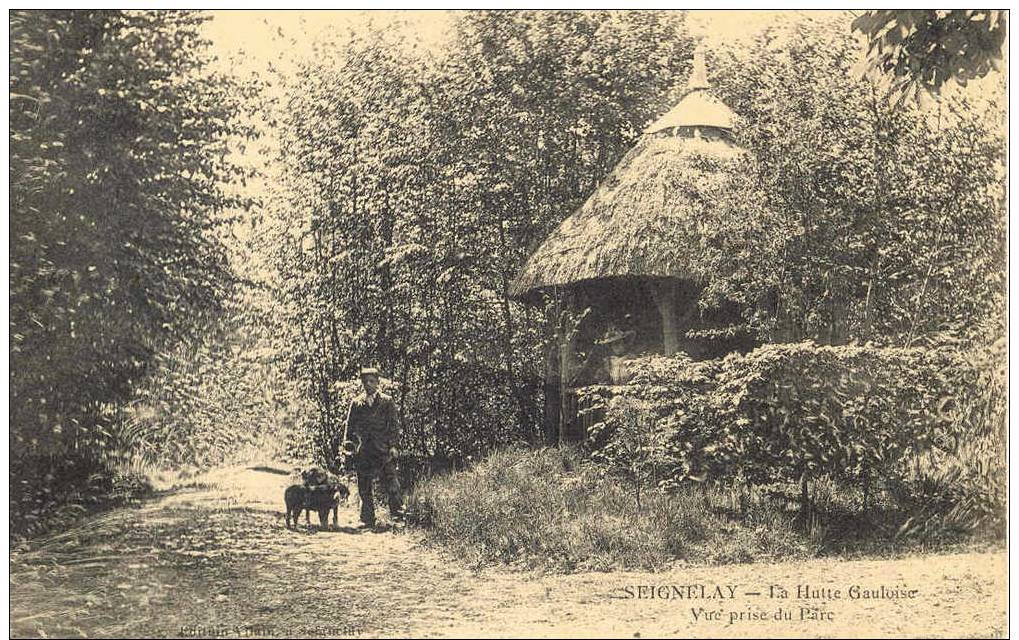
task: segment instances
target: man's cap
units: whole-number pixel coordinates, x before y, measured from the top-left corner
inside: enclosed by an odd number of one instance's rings
[[[360,376],[373,375],[377,377],[381,375],[377,367],[362,367],[360,371]]]

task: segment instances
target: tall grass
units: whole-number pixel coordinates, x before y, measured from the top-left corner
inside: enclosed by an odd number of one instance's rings
[[[973,537],[991,539],[1005,539],[1007,529],[1007,486],[1006,445],[1004,435],[996,431],[963,440],[950,450],[937,450],[913,457],[908,463],[908,468],[901,481],[890,485],[895,500],[910,510],[910,518],[902,525],[902,532],[911,535],[939,536],[965,534]]]
[[[558,571],[607,570],[618,568],[660,569],[678,560],[694,563],[718,563],[773,560],[814,555],[816,549],[793,529],[793,515],[769,503],[746,504],[734,511],[726,507],[731,496],[714,490],[692,488],[669,496],[656,493],[643,497],[639,509],[631,487],[605,475],[572,450],[548,448],[532,451],[513,448],[499,451],[468,471],[432,477],[417,484],[408,500],[411,521],[425,528],[431,538],[443,544],[457,556],[474,565],[507,564]]]

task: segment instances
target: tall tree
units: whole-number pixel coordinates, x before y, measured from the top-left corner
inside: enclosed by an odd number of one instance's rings
[[[1005,250],[1003,112],[992,97],[981,105],[964,98],[947,98],[937,111],[925,111],[912,102],[896,103],[891,91],[851,72],[859,50],[848,29],[800,24],[788,33],[764,33],[754,46],[720,51],[716,67],[719,88],[743,120],[739,135],[750,153],[729,184],[712,196],[719,204],[705,223],[702,273],[708,282],[708,299],[738,301],[761,340],[875,341],[894,344],[984,338],[1003,307]],[[784,38],[781,50],[772,43]]]
[[[991,9],[922,10],[909,9],[905,10],[873,10],[865,12],[852,22],[852,28],[868,37],[870,64],[874,69],[893,78],[892,85],[901,96],[916,95],[923,91],[935,95],[949,79],[965,86],[969,81],[986,76],[992,69],[1001,70],[1002,51],[1007,31],[1007,10]]]
[[[192,12],[170,11],[15,11],[11,13],[11,153],[10,174],[11,196],[11,454],[65,455],[72,450],[86,458],[109,439],[108,416],[145,372],[154,353],[202,323],[203,314],[214,310],[230,283],[223,248],[213,231],[225,210],[245,204],[223,189],[240,171],[226,160],[228,138],[249,133],[232,118],[242,95],[231,82],[212,73],[198,27],[205,18]]]

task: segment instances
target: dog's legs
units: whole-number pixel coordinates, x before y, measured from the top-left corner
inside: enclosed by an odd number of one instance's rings
[[[309,508],[305,508],[306,521],[306,525],[310,528],[310,515],[311,509]]]
[[[336,505],[332,508],[333,518],[333,524],[335,528],[338,528],[338,505]]]

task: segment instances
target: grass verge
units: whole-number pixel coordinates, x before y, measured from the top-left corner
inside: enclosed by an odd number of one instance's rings
[[[579,454],[566,449],[547,448],[534,451],[511,449],[499,451],[468,471],[432,477],[417,484],[408,499],[410,521],[426,529],[427,535],[473,565],[505,563],[562,572],[624,568],[660,569],[677,560],[711,564],[785,559],[815,555],[811,544],[795,533],[792,515],[766,505],[751,505],[735,519],[712,491],[695,489],[678,494],[646,496],[638,509],[632,490],[582,460]]]
[[[796,502],[771,490],[732,490],[693,484],[667,495],[656,493],[643,496],[639,508],[632,488],[625,482],[609,475],[569,448],[522,449],[512,448],[498,451],[469,470],[427,477],[415,485],[408,499],[408,519],[423,530],[428,540],[440,544],[472,567],[500,564],[558,572],[627,569],[661,570],[676,563],[711,564],[784,561],[827,555],[854,557],[949,550],[981,543],[971,536],[940,533],[935,536],[902,536],[901,526],[910,515],[879,501],[863,510],[859,496],[828,481],[815,484],[815,513],[807,523],[801,520]]]

